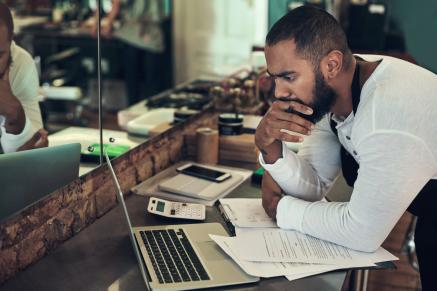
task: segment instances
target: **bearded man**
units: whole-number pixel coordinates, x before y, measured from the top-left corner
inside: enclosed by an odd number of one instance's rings
[[[265,57],[269,76],[274,80],[276,99],[258,126],[255,137],[255,142],[260,151],[259,161],[266,171],[263,180],[262,190],[263,205],[268,215],[276,219],[279,227],[298,231],[360,251],[371,252],[379,248],[406,209],[418,217],[415,236],[416,247],[423,290],[437,290],[437,285],[433,279],[433,265],[437,260],[437,180],[437,76],[428,70],[396,58],[376,55],[353,55],[348,46],[345,34],[338,22],[328,13],[320,9],[304,6],[292,10],[273,26],[266,37]],[[320,202],[342,170],[346,182],[354,188],[350,202]],[[283,142],[302,142],[297,155],[285,146]]]

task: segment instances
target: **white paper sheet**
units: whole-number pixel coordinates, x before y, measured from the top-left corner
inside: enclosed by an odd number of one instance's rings
[[[239,227],[246,227],[250,228],[257,227],[278,227],[275,221],[267,215],[262,206],[262,202],[261,198],[226,198],[224,199],[220,199],[220,203],[227,215],[233,225]]]
[[[250,231],[240,231],[237,237],[232,237],[226,242],[234,253],[238,255],[239,260],[266,262],[294,262],[323,264],[344,265],[359,264],[364,265],[382,261],[396,260],[397,258],[382,248],[373,253],[358,252],[330,242],[322,240],[295,231],[276,229],[273,228],[269,229],[253,229]]]
[[[248,274],[259,277],[265,277],[288,276],[292,279],[296,279],[317,274],[331,271],[339,269],[343,269],[357,267],[374,266],[374,264],[366,264],[362,265],[356,264],[334,265],[309,264],[301,263],[288,263],[252,262],[239,259],[228,244],[230,237],[226,237],[214,235],[209,236]]]

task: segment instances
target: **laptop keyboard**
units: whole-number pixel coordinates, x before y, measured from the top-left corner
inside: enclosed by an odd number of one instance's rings
[[[196,281],[206,280],[210,279],[205,269],[200,261],[186,235],[182,229],[172,230],[174,229],[168,229],[164,230],[158,230],[140,231],[141,236],[146,248],[153,267],[158,279],[159,283],[172,283]]]

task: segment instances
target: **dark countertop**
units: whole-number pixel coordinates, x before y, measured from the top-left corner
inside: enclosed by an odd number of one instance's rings
[[[108,213],[35,264],[20,272],[13,278],[0,287],[0,291],[41,290],[61,290],[65,291],[82,290],[115,290],[146,290],[139,271],[134,253],[128,235],[128,227],[119,205]],[[341,290],[347,271],[337,271],[305,278],[290,282],[283,277],[264,279],[257,283],[226,287],[227,290]],[[134,226],[164,224],[193,223],[185,220],[176,220],[152,215],[146,212],[147,197],[136,195],[131,195],[126,198],[127,207]],[[255,197],[259,195],[259,191],[246,182],[229,196],[238,196]],[[207,222],[219,221],[224,223],[217,209],[213,207],[207,207]],[[209,290],[223,290],[223,287]]]

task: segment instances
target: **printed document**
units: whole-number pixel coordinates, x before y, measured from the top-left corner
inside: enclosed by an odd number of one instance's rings
[[[364,265],[384,261],[396,260],[397,258],[382,248],[373,253],[360,252],[326,241],[295,231],[270,228],[271,229],[253,229],[249,231],[239,232],[238,237],[231,237],[227,242],[229,246],[235,254],[238,254],[238,259],[246,261],[271,262],[290,262],[341,265],[356,264]]]
[[[265,278],[278,276],[303,274],[317,272],[325,272],[341,268],[342,267],[330,265],[307,264],[303,263],[281,263],[259,262],[254,262],[242,260],[234,253],[232,249],[228,244],[230,237],[219,236],[215,235],[210,235],[211,238],[248,274],[254,276],[263,277]],[[347,268],[346,264],[343,268]]]
[[[374,266],[374,263],[361,264],[354,262],[342,265],[307,264],[305,263],[298,263],[258,262],[246,261],[238,258],[228,243],[233,238],[214,235],[209,236],[247,273],[253,276],[264,277],[286,276],[290,281],[309,276],[340,269]]]

